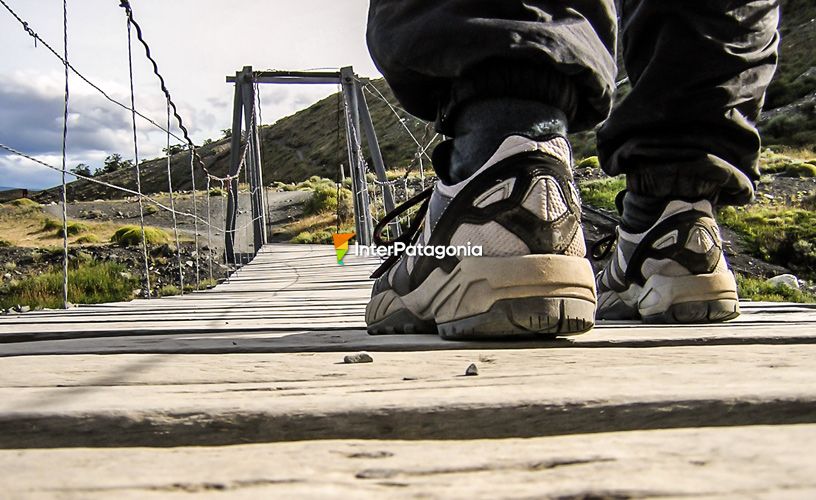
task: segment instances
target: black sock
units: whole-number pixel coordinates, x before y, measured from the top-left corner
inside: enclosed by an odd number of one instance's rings
[[[472,101],[463,104],[456,114],[453,125],[453,140],[449,171],[446,177],[453,183],[460,182],[475,173],[495,152],[504,139],[511,135],[521,135],[536,140],[541,140],[553,134],[566,135],[567,121],[565,114],[556,108],[536,101],[511,98],[492,98]]]
[[[664,198],[658,198],[641,195],[628,191],[623,198],[623,210],[622,215],[623,223],[623,227],[627,232],[636,233],[640,233],[649,229],[659,218],[662,214],[669,201]]]

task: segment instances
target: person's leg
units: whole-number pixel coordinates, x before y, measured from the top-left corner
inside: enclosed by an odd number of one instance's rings
[[[666,199],[709,199],[724,204],[745,204],[753,198],[753,182],[760,176],[757,167],[760,139],[754,124],[763,105],[765,91],[774,73],[777,59],[778,2],[774,0],[624,0],[621,11],[624,59],[632,90],[598,132],[598,148],[602,166],[609,175],[627,174],[627,191],[638,196]]]
[[[775,68],[778,42],[778,1],[770,0],[624,0],[621,7],[624,59],[633,89],[598,132],[598,148],[602,166],[609,175],[626,174],[627,182],[617,253],[599,281],[599,317],[629,317],[639,315],[654,321],[711,321],[728,319],[737,315],[736,286],[726,264],[713,211],[717,204],[745,204],[753,198],[753,183],[758,177],[757,162],[761,140],[754,126]]]
[[[564,335],[584,332],[594,324],[595,302],[594,276],[585,255],[579,197],[572,183],[570,148],[565,136],[567,128],[578,130],[593,126],[608,114],[615,71],[615,10],[612,0],[579,0],[568,2],[549,0],[372,0],[369,18],[368,40],[372,55],[403,106],[418,117],[436,121],[438,130],[451,138],[434,151],[434,167],[441,180],[429,196],[423,229],[414,242],[419,245],[483,247],[482,257],[400,256],[381,267],[366,314],[369,333],[438,332],[445,338],[488,337],[535,333]]]
[[[616,13],[613,0],[504,0],[371,0],[367,38],[373,59],[405,109],[419,118],[436,121],[439,132],[455,139],[450,171],[440,171],[440,177],[455,181],[464,179],[481,165],[510,131],[532,134],[563,133],[567,127],[573,132],[593,127],[608,115],[615,78]]]

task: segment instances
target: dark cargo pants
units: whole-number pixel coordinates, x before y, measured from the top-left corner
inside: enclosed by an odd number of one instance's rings
[[[611,110],[616,74],[617,3],[621,17],[623,58],[632,86],[632,91],[614,110],[598,132],[598,151],[604,171],[612,175],[626,173],[630,192],[658,198],[716,197],[724,204],[743,204],[752,198],[760,141],[754,125],[776,65],[778,40],[778,0],[456,0],[371,0],[367,36],[372,56],[404,107],[419,118],[436,121],[439,129],[450,136],[451,117],[467,100],[503,96],[539,100],[563,110],[568,117],[571,132],[589,129],[605,119]]]

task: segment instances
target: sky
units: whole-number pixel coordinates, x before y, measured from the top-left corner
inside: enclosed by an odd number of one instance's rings
[[[360,76],[380,77],[365,45],[365,23],[368,1],[359,0],[131,0],[132,8],[180,113],[197,145],[209,138],[220,138],[222,130],[231,127],[233,88],[224,78],[249,65],[258,70],[274,69],[285,70],[333,69],[351,65]],[[0,142],[55,166],[60,167],[64,80],[63,67],[58,59],[32,39],[7,10],[0,6]],[[126,18],[118,0],[68,0],[68,59],[76,69],[120,102],[129,103]],[[81,162],[98,169],[107,155],[117,152],[129,160],[134,157],[130,112],[110,103],[76,76],[71,74],[67,150],[69,170]],[[263,124],[273,123],[337,91],[333,85],[269,85],[261,86]],[[62,0],[5,0],[30,27],[61,54],[62,50]],[[158,81],[133,33],[136,109],[161,124],[166,124],[166,103]],[[59,184],[61,174],[0,150],[0,186],[39,189]],[[166,145],[166,135],[138,118],[138,142],[140,159],[155,158]]]

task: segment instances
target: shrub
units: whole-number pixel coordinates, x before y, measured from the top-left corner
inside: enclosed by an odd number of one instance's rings
[[[2,238],[0,238],[0,248],[5,247],[10,247],[13,245],[9,241]]]
[[[209,278],[208,279],[204,279],[200,281],[199,286],[199,290],[209,289],[213,288],[218,284],[217,280]]]
[[[38,208],[42,206],[38,203],[28,198],[21,198],[10,201],[11,206],[26,208]]]
[[[88,234],[80,237],[75,240],[75,243],[80,244],[90,244],[99,243],[101,240],[97,235],[93,234]]]
[[[161,287],[158,291],[158,297],[166,297],[178,295],[181,293],[178,287],[172,284],[168,284]]]
[[[576,168],[600,169],[600,164],[598,156],[592,156],[585,158],[576,164]]]
[[[62,222],[55,219],[47,218],[43,220],[42,230],[43,232],[48,231],[55,231],[62,228]]]
[[[305,231],[300,233],[291,240],[292,243],[301,244],[309,244],[313,243],[314,239],[312,233],[308,231]]]
[[[626,184],[624,178],[620,176],[619,177],[594,180],[584,182],[579,185],[580,192],[584,202],[596,208],[603,208],[609,210],[616,210],[615,199],[618,193],[624,189]]]
[[[208,195],[211,197],[222,197],[226,195],[226,191],[220,188],[216,187],[212,188],[209,189]]]
[[[786,166],[784,175],[787,177],[808,178],[816,177],[816,165],[808,163],[801,162],[799,163],[792,163]]]
[[[808,293],[782,285],[776,285],[769,283],[765,279],[746,276],[736,273],[739,297],[743,299],[748,299],[756,301],[780,302],[812,303],[816,302],[816,297]]]
[[[130,300],[136,281],[126,273],[124,267],[116,262],[93,262],[73,266],[69,269],[68,278],[69,284],[68,301],[75,304],[94,304],[108,302]],[[63,282],[62,267],[56,266],[45,273],[18,281],[6,287],[0,295],[0,308],[9,308],[19,305],[26,305],[35,308],[57,308],[62,306]]]
[[[308,215],[315,215],[323,213],[333,213],[338,211],[338,191],[337,186],[329,181],[314,185],[313,196],[304,204],[304,212]],[[340,197],[339,205],[340,219],[345,220],[353,212],[352,205],[352,194],[350,190],[343,188],[339,190]]]
[[[112,242],[125,246],[137,245],[141,245],[142,241],[142,234],[141,227],[136,225],[126,225],[119,228],[114,234],[111,239]],[[165,231],[155,227],[145,226],[144,235],[146,242],[151,245],[160,245],[169,243],[170,239],[170,235]]]
[[[67,222],[67,232],[68,236],[74,236],[88,231],[89,227],[85,224],[78,222],[72,221]],[[55,233],[59,237],[64,237],[64,229],[61,224]]]
[[[152,205],[146,205],[143,209],[143,213],[146,215],[153,215],[159,212],[159,210],[157,206],[150,204]]]
[[[812,242],[816,241],[816,212],[795,208],[776,207],[768,208],[753,206],[745,208],[726,207],[720,211],[718,218],[725,225],[736,231],[746,243],[748,251],[758,258],[796,270],[807,276],[816,276],[816,249]]]

